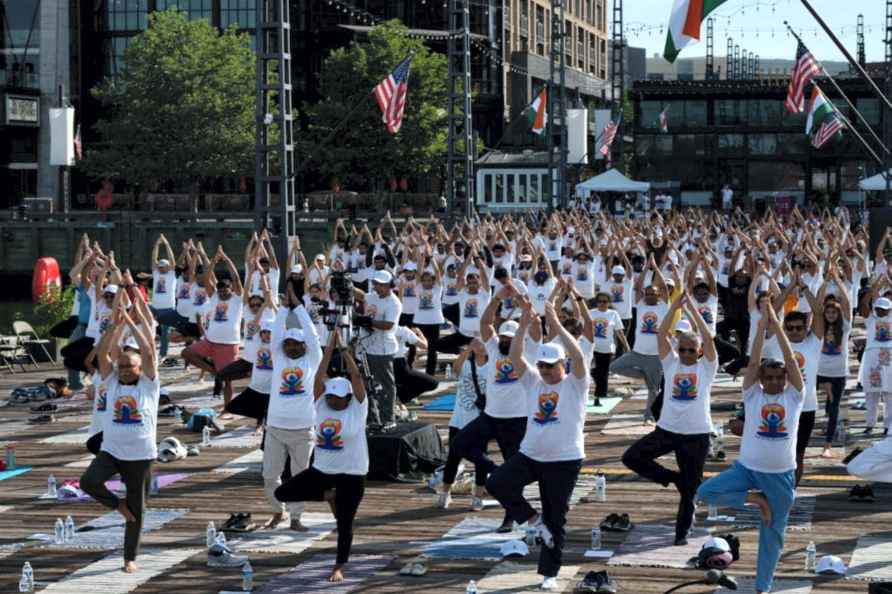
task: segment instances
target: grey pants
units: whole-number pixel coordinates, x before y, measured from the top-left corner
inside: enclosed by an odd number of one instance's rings
[[[660,391],[660,384],[662,380],[662,367],[658,355],[643,355],[633,351],[624,354],[610,363],[610,372],[627,377],[644,379],[648,390],[647,404],[644,413],[645,420],[653,420],[651,409]]]
[[[313,444],[314,432],[312,427],[299,429],[285,429],[267,426],[263,451],[262,475],[264,480],[264,491],[273,513],[284,513],[287,508],[292,520],[300,520],[304,507],[304,502],[294,502],[285,504],[276,499],[275,494],[276,489],[281,485],[281,475],[285,467],[286,459],[290,458],[290,469],[292,476],[296,476],[308,468]]]
[[[366,354],[371,375],[383,387],[380,396],[370,395],[370,407],[368,419],[368,423],[386,425],[395,421],[395,415],[394,408],[396,396],[396,388],[392,355],[376,355]]]
[[[101,504],[116,511],[120,501],[116,495],[107,489],[104,483],[115,475],[120,474],[121,480],[126,487],[126,505],[137,520],[133,522],[126,522],[124,545],[124,561],[134,561],[138,553],[147,492],[149,486],[153,460],[126,461],[117,459],[105,451],[100,451],[80,478],[80,488]]]

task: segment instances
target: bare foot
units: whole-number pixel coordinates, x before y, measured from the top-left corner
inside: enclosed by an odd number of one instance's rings
[[[282,522],[288,521],[290,515],[282,513],[275,513],[271,518],[264,526],[266,528],[275,528],[279,526]]]
[[[127,522],[135,522],[136,518],[127,506],[126,501],[120,499],[117,511],[124,517]]]
[[[139,569],[137,565],[134,561],[125,561],[124,568],[123,566],[123,571],[127,573],[135,573]]]
[[[303,525],[299,519],[293,519],[290,523],[290,529],[294,531],[301,532],[306,532],[310,529]]]
[[[335,565],[329,578],[328,582],[342,582],[345,578],[343,573],[341,569],[342,565]]]
[[[233,415],[226,413],[228,414],[224,414],[219,417],[222,420],[231,420],[234,418]]]
[[[763,524],[767,526],[771,524],[772,518],[772,514],[770,506],[766,497],[762,493],[754,492],[748,494],[746,498],[746,502],[758,506],[760,510]]]
[[[646,419],[643,421],[643,425],[647,426],[651,426],[655,425],[655,422],[651,419]]]
[[[834,458],[835,456],[830,447],[825,447],[821,455],[822,458]]]

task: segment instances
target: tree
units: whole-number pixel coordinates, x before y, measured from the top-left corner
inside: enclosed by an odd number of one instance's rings
[[[298,149],[305,169],[318,171],[329,180],[336,178],[346,187],[374,187],[391,177],[406,177],[436,173],[446,154],[447,79],[448,71],[445,56],[430,52],[420,39],[409,37],[407,28],[398,21],[389,21],[369,31],[368,41],[333,50],[324,61],[321,77],[322,100],[306,108],[309,128],[298,135]],[[413,52],[406,105],[401,130],[395,135],[390,135],[382,121],[380,109],[369,92],[411,52]],[[355,106],[356,110],[328,142],[324,142],[336,127]]]
[[[99,177],[113,177],[145,190],[153,190],[166,181],[189,185],[193,191],[200,179],[208,177],[252,175],[254,167],[255,143],[255,58],[248,35],[238,35],[233,27],[221,34],[204,20],[189,21],[182,13],[172,10],[150,14],[148,28],[134,39],[124,53],[123,67],[118,76],[107,78],[91,92],[105,106],[107,115],[95,124],[102,140],[87,152],[81,164],[87,173]]]

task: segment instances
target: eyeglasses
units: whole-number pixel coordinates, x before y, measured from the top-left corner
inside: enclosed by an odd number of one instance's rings
[[[552,369],[558,365],[558,363],[537,362],[536,365],[538,369]]]
[[[690,353],[695,354],[699,351],[698,350],[694,348],[679,348],[678,351],[680,353]]]

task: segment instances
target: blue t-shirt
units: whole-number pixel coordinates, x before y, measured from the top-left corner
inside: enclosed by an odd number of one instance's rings
[[[76,299],[78,299],[78,323],[87,325],[89,323],[91,310],[91,301],[88,293],[86,289],[83,285],[78,285],[76,288]]]

